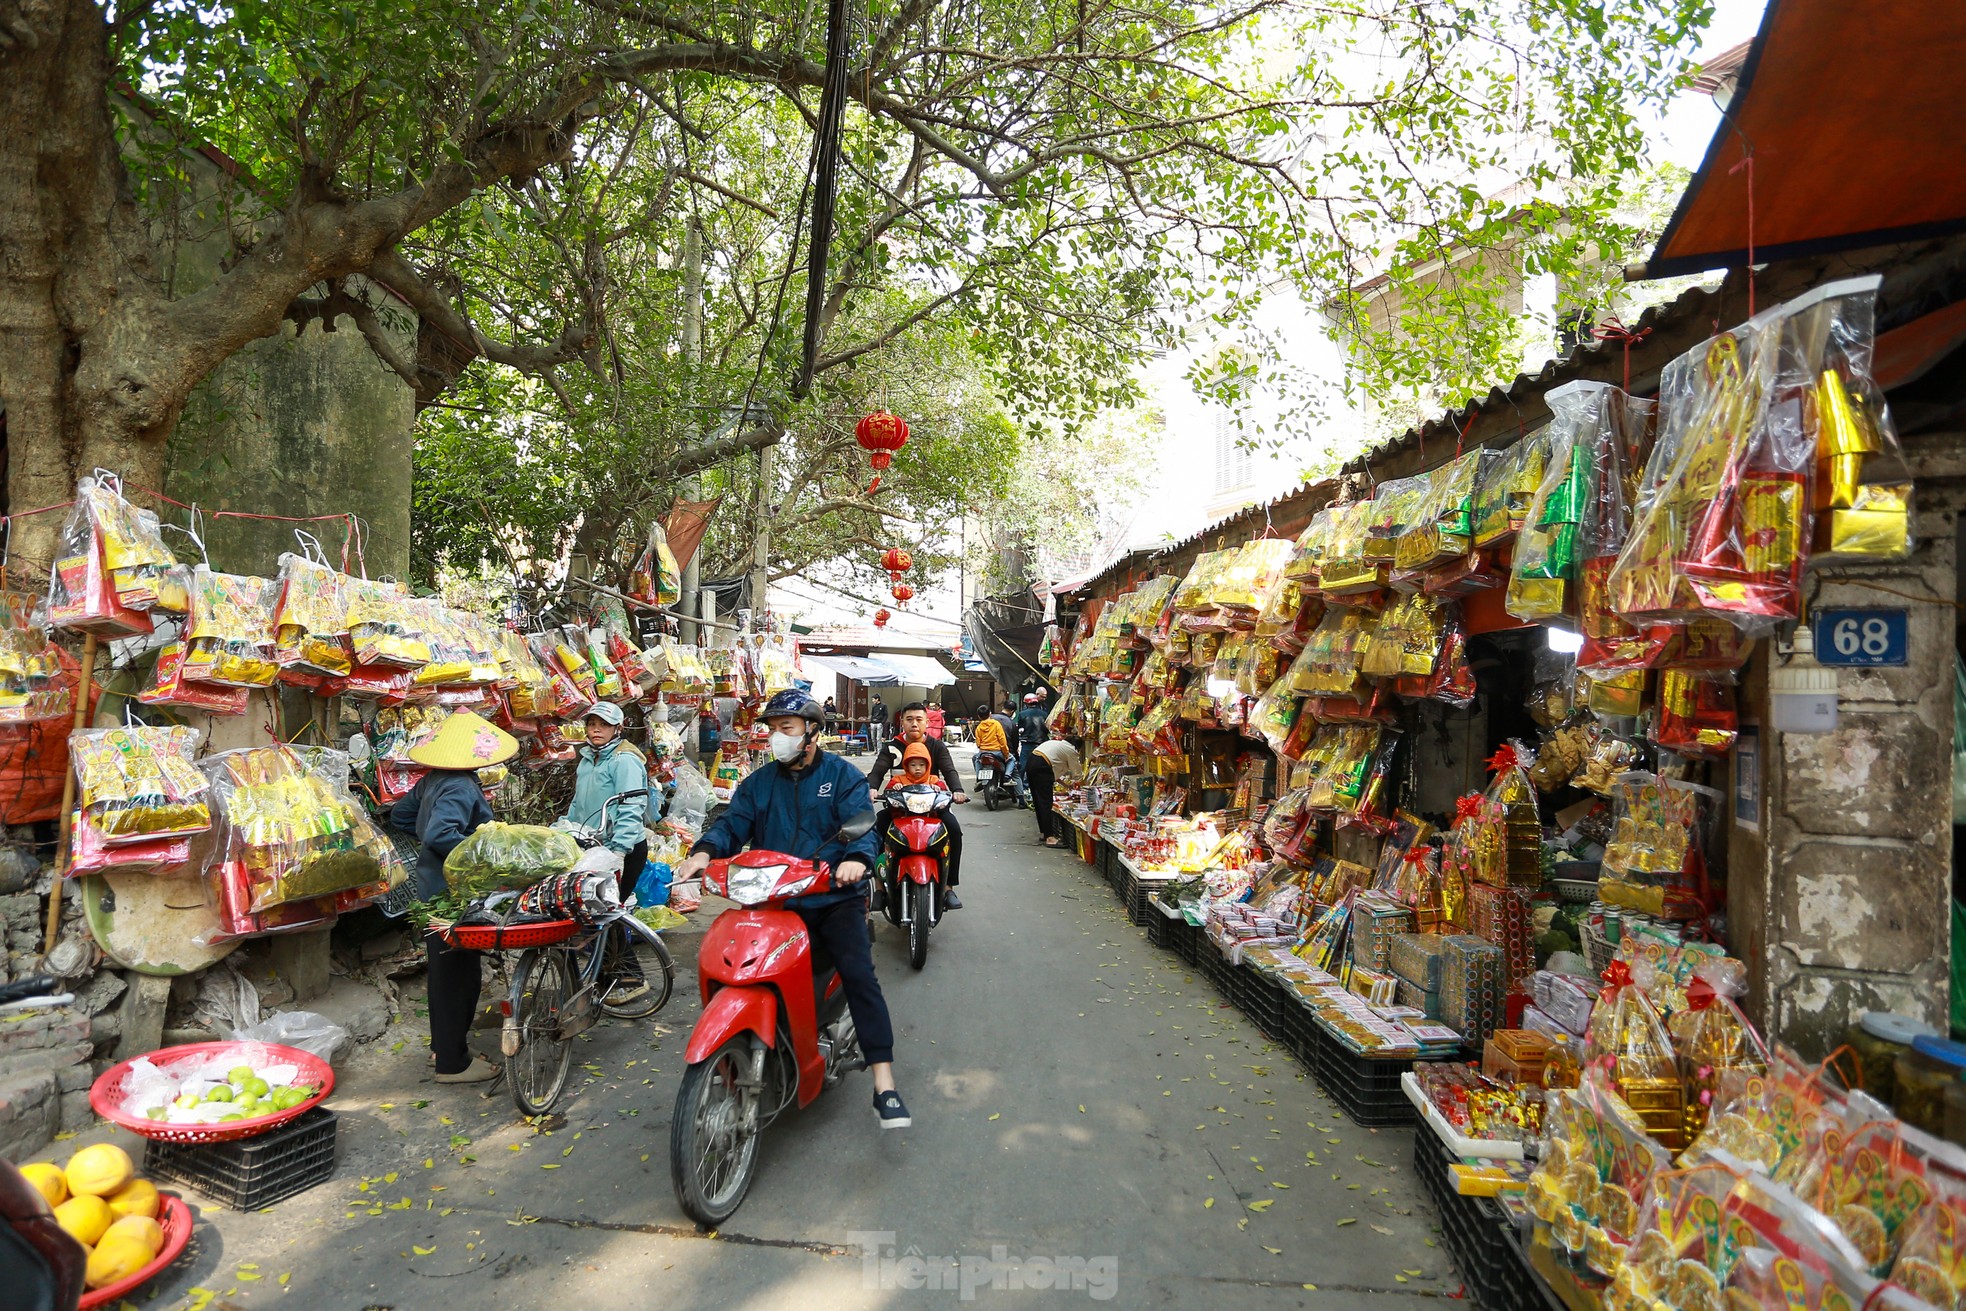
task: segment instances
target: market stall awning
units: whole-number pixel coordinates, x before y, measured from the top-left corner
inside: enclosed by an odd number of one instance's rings
[[[1673,276],[1747,264],[1750,245],[1757,263],[1966,231],[1966,168],[1960,168],[1958,82],[1966,62],[1966,5],[1957,0],[1896,0],[1883,6],[1838,0],[1771,0],[1714,138],[1645,268],[1645,277]]]
[[[936,687],[953,685],[958,679],[937,661],[926,657],[881,653],[868,658],[873,662],[889,667],[899,678],[899,682],[907,686]]]
[[[904,681],[890,666],[874,659],[838,654],[822,656],[801,653],[802,664],[816,666],[869,685],[884,686],[896,685]]]

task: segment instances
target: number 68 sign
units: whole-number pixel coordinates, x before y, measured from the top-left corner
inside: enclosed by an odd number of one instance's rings
[[[1908,621],[1905,609],[1852,609],[1823,609],[1815,612],[1813,626],[1815,657],[1820,664],[1827,666],[1889,666],[1906,664],[1908,653]]]

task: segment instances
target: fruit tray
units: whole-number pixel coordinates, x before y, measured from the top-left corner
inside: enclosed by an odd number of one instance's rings
[[[188,1044],[165,1048],[116,1064],[99,1076],[90,1089],[90,1104],[98,1115],[145,1138],[176,1143],[217,1143],[253,1136],[285,1123],[320,1104],[332,1090],[335,1080],[329,1063],[300,1049],[277,1044],[237,1041]],[[298,1068],[297,1081],[315,1085],[316,1093],[293,1107],[239,1121],[210,1124],[168,1124],[124,1109],[126,1087],[137,1059],[147,1059],[162,1070],[180,1064],[211,1062],[213,1058],[248,1057],[239,1063],[262,1065],[269,1063],[292,1064]]]
[[[153,1278],[178,1258],[189,1244],[193,1227],[192,1213],[186,1203],[174,1195],[161,1194],[158,1221],[163,1233],[163,1243],[155,1258],[143,1268],[126,1278],[85,1293],[78,1302],[78,1310],[82,1311],[113,1304]]]

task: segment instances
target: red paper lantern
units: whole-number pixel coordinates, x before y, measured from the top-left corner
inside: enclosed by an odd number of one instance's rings
[[[873,622],[876,627],[885,627],[891,618],[890,612],[884,608],[877,610],[873,618]]]
[[[856,425],[855,436],[859,445],[872,453],[871,464],[877,472],[867,489],[868,495],[876,490],[882,481],[879,472],[891,466],[893,452],[905,445],[909,436],[909,425],[903,420],[886,410],[879,410],[865,417]]]
[[[892,575],[898,575],[910,569],[913,564],[912,556],[903,548],[889,548],[882,557],[882,567]]]
[[[898,603],[907,603],[915,594],[914,588],[906,583],[895,583],[891,589],[891,594]]]

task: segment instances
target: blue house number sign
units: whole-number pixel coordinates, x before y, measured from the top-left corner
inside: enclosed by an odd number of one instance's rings
[[[1905,609],[1820,609],[1815,613],[1813,626],[1816,660],[1824,666],[1899,666],[1908,663],[1908,621]]]

